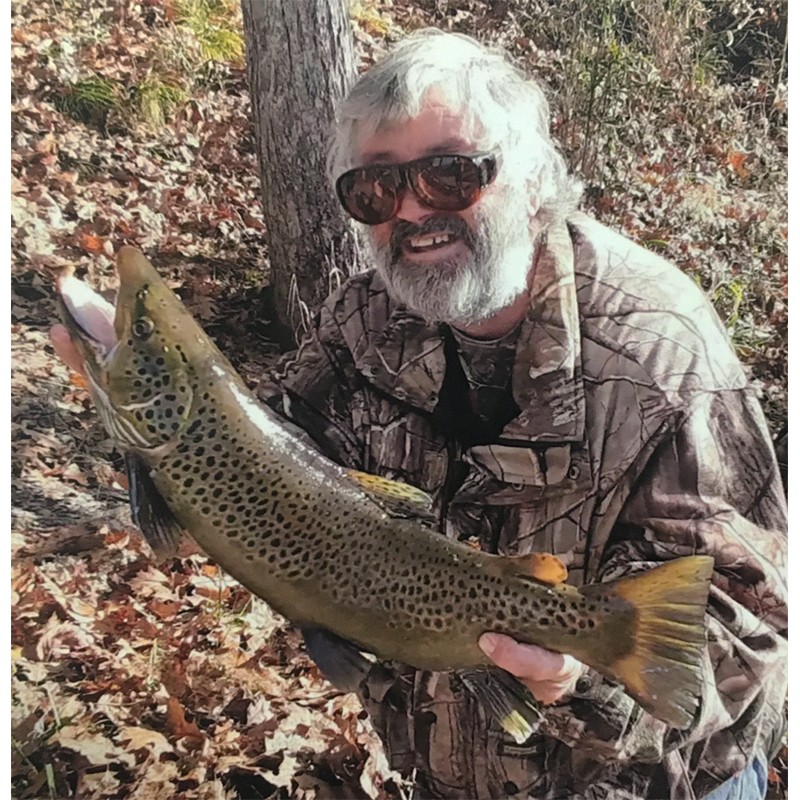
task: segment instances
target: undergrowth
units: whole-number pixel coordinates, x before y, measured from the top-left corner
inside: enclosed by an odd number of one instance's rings
[[[151,58],[141,64],[141,71],[112,78],[99,73],[84,73],[72,83],[62,86],[55,96],[55,107],[76,120],[103,129],[110,126],[130,130],[142,125],[155,131],[161,130],[172,121],[194,93],[218,87],[226,67],[244,68],[244,43],[239,5],[231,0],[175,0],[153,10],[152,24],[160,27],[160,41],[153,49]],[[112,36],[112,31],[99,24],[86,36],[101,41]]]
[[[785,415],[787,327],[787,67],[786,0],[757,3],[746,0],[564,0],[531,0],[514,4],[518,29],[527,47],[510,47],[525,65],[547,82],[554,114],[554,131],[573,170],[586,181],[585,205],[592,213],[678,264],[703,286],[723,319],[737,351],[764,392],[761,400],[776,426]]]

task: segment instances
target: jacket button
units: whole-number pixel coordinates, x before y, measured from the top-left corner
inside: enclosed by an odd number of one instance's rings
[[[591,689],[593,685],[593,681],[591,677],[587,675],[582,675],[584,676],[579,677],[576,683],[575,688],[575,694],[585,694]]]

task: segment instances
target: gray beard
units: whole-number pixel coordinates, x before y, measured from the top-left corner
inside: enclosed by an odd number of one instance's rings
[[[534,240],[525,203],[520,207],[524,213],[495,212],[492,216],[501,220],[491,222],[488,215],[476,219],[476,230],[470,230],[462,218],[442,213],[428,219],[421,226],[398,220],[387,245],[379,246],[371,240],[377,270],[386,284],[390,297],[429,322],[442,322],[453,325],[473,325],[492,317],[512,303],[519,295],[527,290],[527,280],[534,253]],[[401,245],[409,236],[430,234],[434,232],[447,232],[460,237],[468,252],[456,258],[447,258],[422,264],[406,259]]]

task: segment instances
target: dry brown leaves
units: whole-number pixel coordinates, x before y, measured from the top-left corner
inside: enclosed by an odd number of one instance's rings
[[[45,332],[55,319],[52,278],[65,266],[75,267],[102,291],[113,287],[112,258],[118,246],[130,242],[158,255],[158,264],[203,322],[225,317],[216,332],[253,379],[275,353],[258,313],[265,258],[260,238],[263,224],[244,72],[231,66],[214,87],[191,101],[164,131],[100,129],[74,122],[55,109],[55,97],[68,83],[92,73],[120,81],[145,70],[161,36],[169,34],[168,4],[67,1],[43,5],[23,0],[14,6],[12,45],[12,358],[12,610],[12,792],[15,797],[148,798],[314,797],[379,798],[399,796],[379,744],[355,698],[335,693],[304,654],[299,635],[196,552],[157,565],[130,522],[126,506],[127,481],[120,461],[97,422],[85,384],[54,359]]]
[[[138,534],[125,525],[103,526],[90,534],[74,527],[49,531],[61,544],[37,549],[23,545],[16,549],[12,570],[12,716],[14,797],[40,797],[49,779],[57,795],[87,798],[170,797],[388,797],[384,782],[392,780],[377,740],[366,724],[358,699],[334,692],[303,654],[299,634],[288,628],[269,609],[198,554],[155,565]]]
[[[129,523],[123,467],[96,420],[85,386],[52,357],[45,330],[55,321],[52,278],[64,266],[74,267],[102,291],[113,288],[112,253],[125,242],[145,248],[250,382],[255,381],[272,354],[260,305],[266,255],[259,235],[264,227],[244,71],[230,66],[214,86],[193,97],[173,122],[161,132],[81,125],[56,110],[55,99],[67,84],[93,73],[121,82],[145,72],[159,42],[172,35],[169,19],[174,4],[166,1],[62,0],[56,4],[18,0],[12,10],[12,796],[22,799],[35,797],[220,799],[225,798],[385,798],[402,794],[355,698],[333,692],[303,653],[299,635],[195,552],[158,565]],[[617,159],[629,182],[624,198],[600,195],[592,199],[599,216],[646,243],[663,242],[666,254],[687,266],[697,263],[726,276],[747,271],[746,247],[758,252],[765,276],[786,275],[783,244],[764,260],[766,230],[786,244],[781,208],[754,185],[767,163],[749,148],[705,141],[697,154],[705,177],[701,182],[677,168],[688,159],[682,141],[642,131],[640,153],[619,152]],[[521,6],[512,3],[362,0],[352,12],[361,67],[369,66],[401,32],[430,25],[468,33],[504,46],[547,79],[558,71],[558,56],[538,49],[519,25]],[[764,385],[784,405],[782,353],[753,355],[775,378]],[[760,296],[776,330],[786,326],[786,295],[768,296],[773,283],[766,279]],[[771,786],[780,797],[788,753],[770,773]],[[677,115],[663,131],[684,125]]]

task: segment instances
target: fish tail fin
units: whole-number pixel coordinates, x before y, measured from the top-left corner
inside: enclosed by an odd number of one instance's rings
[[[512,737],[517,744],[527,741],[536,730],[542,718],[538,702],[526,687],[517,679],[509,673],[498,668],[484,668],[477,670],[459,670],[457,674],[469,692],[485,705],[498,720],[506,733]]]
[[[635,610],[632,634],[632,648],[601,671],[624,684],[628,692],[653,716],[679,729],[686,729],[691,723],[698,706],[701,688],[703,655],[706,643],[704,620],[714,562],[710,556],[690,556],[676,559],[656,568],[624,578],[606,585],[611,593],[629,602]]]

